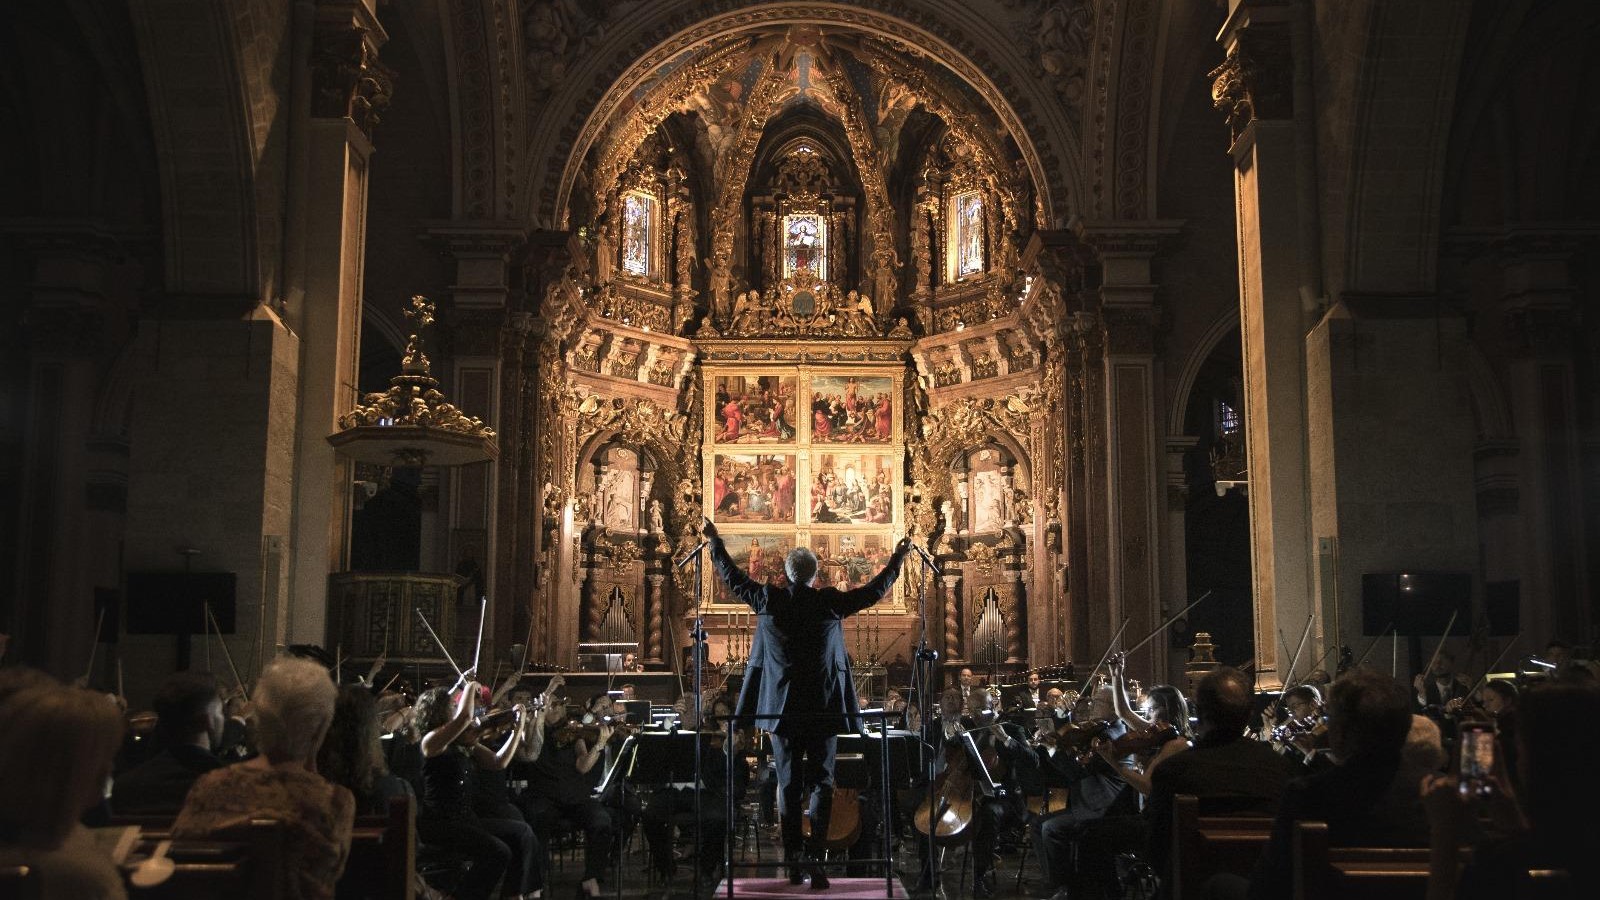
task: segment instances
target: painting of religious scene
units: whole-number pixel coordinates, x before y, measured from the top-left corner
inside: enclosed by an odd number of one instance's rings
[[[714,433],[716,443],[734,444],[789,443],[796,440],[793,409],[796,395],[796,380],[793,376],[753,375],[749,376],[719,376],[715,377],[712,408],[715,420]]]
[[[812,443],[817,444],[889,443],[893,434],[893,378],[886,376],[816,376],[811,381],[811,419]]]
[[[883,453],[834,453],[822,452],[814,454],[809,490],[810,520],[813,524],[891,524],[894,516],[893,483],[895,468],[893,456]]]
[[[889,532],[877,533],[819,533],[812,535],[811,546],[819,561],[819,570],[816,583],[818,587],[830,586],[844,590],[860,587],[872,579],[887,563],[891,554],[893,541]]]
[[[715,454],[712,489],[713,501],[713,520],[719,523],[738,522],[748,523],[791,524],[795,523],[796,479],[795,457],[791,454],[777,455],[751,454],[719,454]]]
[[[722,537],[730,555],[738,566],[757,582],[766,583],[780,582],[784,577],[784,561],[787,554],[795,545],[794,535],[749,535],[724,533]],[[739,602],[727,589],[720,578],[713,577],[712,581],[717,585],[717,600],[724,603]]]

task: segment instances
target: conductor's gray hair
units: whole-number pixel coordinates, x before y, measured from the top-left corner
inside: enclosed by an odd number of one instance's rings
[[[258,750],[272,762],[309,760],[314,758],[333,716],[337,690],[326,668],[312,660],[283,656],[271,663],[261,674],[253,700]]]
[[[805,547],[796,547],[789,552],[785,559],[785,571],[791,582],[797,585],[808,585],[818,572],[818,560],[813,551]]]

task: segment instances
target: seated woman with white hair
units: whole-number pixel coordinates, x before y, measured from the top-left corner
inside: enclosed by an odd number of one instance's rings
[[[260,755],[248,761],[209,772],[193,786],[173,828],[179,838],[202,838],[247,824],[256,818],[281,820],[285,828],[285,858],[276,868],[285,896],[297,898],[333,898],[336,884],[345,867],[351,841],[355,802],[348,788],[331,784],[315,772],[315,757],[333,718],[337,690],[326,668],[310,660],[284,657],[272,662],[263,672],[254,691],[252,717]]]

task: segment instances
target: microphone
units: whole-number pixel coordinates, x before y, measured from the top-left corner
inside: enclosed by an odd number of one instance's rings
[[[911,546],[923,560],[926,565],[937,575],[943,574],[940,568],[930,553],[924,548],[913,543]]]
[[[706,538],[683,558],[675,563],[675,568],[681,568],[701,553],[711,542],[711,538]]]

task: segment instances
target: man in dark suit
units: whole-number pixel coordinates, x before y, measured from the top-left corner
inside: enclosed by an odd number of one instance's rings
[[[1287,783],[1303,768],[1274,752],[1270,745],[1243,736],[1253,707],[1253,684],[1249,676],[1236,669],[1224,666],[1207,673],[1196,686],[1195,702],[1199,724],[1193,749],[1166,758],[1152,773],[1152,790],[1145,807],[1150,837],[1150,862],[1167,885],[1173,883],[1169,867],[1172,836],[1173,801],[1179,794],[1199,797],[1204,815],[1274,815]]]
[[[225,764],[214,752],[222,737],[224,727],[223,706],[214,677],[207,674],[181,671],[168,678],[154,699],[153,706],[157,714],[156,736],[162,749],[151,758],[119,775],[114,782],[111,802],[114,814],[176,814],[182,807],[192,785],[204,774]]]
[[[804,546],[793,549],[785,560],[786,584],[763,584],[752,579],[735,564],[709,518],[703,528],[715,568],[733,595],[754,609],[757,626],[736,711],[739,716],[756,716],[756,726],[773,732],[772,753],[778,784],[780,821],[791,883],[802,883],[798,863],[802,848],[800,796],[803,781],[812,785],[811,814],[814,835],[826,835],[831,798],[836,740],[839,731],[859,729],[857,693],[847,661],[842,625],[843,619],[872,605],[889,593],[911,544],[903,538],[883,570],[867,584],[849,591],[811,587],[818,568],[815,554]],[[819,866],[812,868],[812,889],[827,888],[827,878]]]

